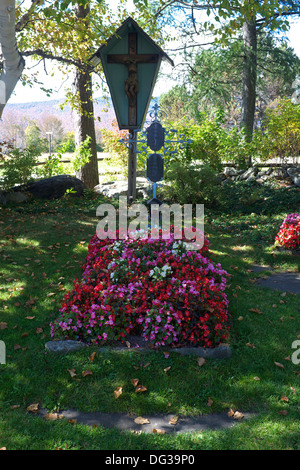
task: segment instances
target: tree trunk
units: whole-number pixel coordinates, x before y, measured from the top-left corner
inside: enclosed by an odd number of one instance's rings
[[[92,80],[90,74],[79,69],[77,69],[75,75],[75,90],[78,95],[80,102],[80,109],[74,111],[75,123],[75,142],[77,148],[88,136],[91,138],[90,145],[91,154],[92,154],[90,161],[85,165],[81,169],[76,175],[79,179],[81,179],[88,188],[92,188],[99,184],[99,178],[96,141],[94,117],[94,111],[92,97]]]
[[[75,74],[75,92],[79,99],[80,107],[74,111],[75,123],[75,136],[76,148],[89,136],[91,139],[90,148],[92,155],[90,161],[75,175],[80,179],[81,179],[88,188],[92,188],[99,184],[99,177],[97,157],[96,136],[95,132],[94,111],[92,91],[92,79],[91,74],[86,70],[77,68]],[[85,18],[89,12],[89,8],[77,3],[76,8],[76,14],[78,18]]]
[[[25,65],[25,62],[18,50],[16,45],[15,28],[16,15],[15,8],[15,0],[1,0],[0,5],[0,42],[2,53],[3,67],[0,76],[0,118],[1,118],[4,108],[16,85],[19,80]]]
[[[250,19],[246,19],[243,28],[244,53],[243,76],[242,110],[241,125],[245,130],[246,134],[246,140],[251,143],[253,132],[255,111],[256,93],[257,62],[257,34],[255,20],[255,16]],[[250,165],[251,161],[249,161]]]

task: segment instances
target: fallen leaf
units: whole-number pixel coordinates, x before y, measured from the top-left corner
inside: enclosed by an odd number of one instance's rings
[[[92,362],[93,362],[94,358],[95,358],[96,352],[93,352],[89,358],[89,361]]]
[[[17,344],[14,345],[14,350],[17,350],[21,348],[21,346]]]
[[[35,304],[35,300],[31,297],[30,298],[27,302],[26,300],[25,307],[28,307]]]
[[[32,320],[36,317],[34,316],[27,316],[26,319],[31,320]]]
[[[178,421],[178,416],[175,416],[171,418],[170,417],[169,424],[174,425],[176,425]]]
[[[287,415],[287,411],[286,410],[282,410],[278,412],[279,415],[283,415],[283,416]]]
[[[116,399],[123,393],[123,389],[122,387],[118,387],[114,392],[114,395]]]
[[[202,357],[198,357],[197,360],[197,362],[200,367],[204,365],[206,362],[206,360]]]
[[[284,369],[284,365],[278,362],[274,361],[274,363],[276,366]]]
[[[160,434],[164,434],[167,432],[164,430],[153,428],[152,432],[155,433]]]
[[[10,408],[11,410],[20,408],[20,405],[12,405]]]
[[[227,413],[229,417],[233,417],[233,419],[235,419],[239,420],[243,418],[244,416],[241,412],[232,410],[231,408],[230,411]]]
[[[32,404],[27,407],[27,411],[33,412],[36,413],[38,411],[39,405],[38,403],[34,403]]]
[[[209,397],[208,399],[207,406],[210,406],[208,407],[212,406],[213,402],[211,398]]]
[[[73,425],[77,423],[77,419],[68,419],[67,422]]]
[[[281,401],[289,402],[287,401],[289,401],[288,397],[284,396],[281,396]]]
[[[134,386],[135,387],[138,385],[139,379],[137,378],[133,379],[131,379],[131,382]]]
[[[164,369],[164,371],[165,373],[169,371],[171,368],[171,366],[170,366]]]
[[[140,416],[136,418],[135,417],[134,422],[137,424],[147,424],[151,422],[146,418],[144,418]]]
[[[246,346],[250,347],[254,349],[255,347],[255,345],[250,343],[246,343]]]
[[[239,420],[243,418],[244,416],[241,412],[237,411],[234,413],[234,414],[233,418]]]
[[[7,323],[5,322],[0,322],[0,329],[3,330],[7,328]]]
[[[257,381],[261,380],[260,379],[259,377],[255,376],[253,379]]]
[[[75,369],[67,369],[71,376],[72,377],[76,376],[76,374]]]
[[[47,420],[56,420],[64,418],[64,415],[63,414],[53,413],[46,413],[48,414],[44,415],[44,419]]]
[[[137,393],[142,392],[143,392],[147,391],[147,387],[146,387],[143,385],[137,385],[136,389],[135,390]]]
[[[264,313],[257,308],[250,308],[249,311],[255,313],[261,314]]]
[[[92,372],[90,370],[86,370],[82,372],[82,376],[85,377],[88,375],[92,375]]]

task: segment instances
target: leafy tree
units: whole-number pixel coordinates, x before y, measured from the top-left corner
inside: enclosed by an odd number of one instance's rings
[[[90,136],[90,149],[92,153],[92,158],[78,173],[88,187],[94,187],[98,180],[97,152],[94,125],[92,80],[93,71],[89,59],[99,44],[109,38],[120,24],[128,15],[126,11],[126,2],[122,1],[122,8],[112,12],[104,0],[70,0],[53,0],[46,3],[42,0],[33,0],[28,8],[24,8],[24,4],[20,3],[17,10],[15,30],[11,26],[13,33],[11,37],[15,40],[15,31],[19,48],[23,57],[31,56],[38,60],[56,61],[57,69],[67,74],[75,74],[75,88],[66,92],[67,99],[71,104],[77,116],[76,123],[76,141],[77,147]],[[160,35],[160,31],[154,27],[156,18],[151,17],[146,1],[136,1],[137,7],[136,18],[142,27],[151,32],[154,40]],[[23,73],[23,78],[33,86],[37,86],[37,79]],[[4,0],[13,7],[14,14],[14,0]],[[98,73],[103,83],[101,67],[99,65]],[[20,62],[20,55],[15,47],[15,54]],[[18,81],[20,73],[14,83]]]
[[[260,136],[261,154],[265,159],[278,157],[283,160],[292,157],[299,157],[300,153],[300,104],[294,103],[288,99],[279,99],[268,107],[265,114],[262,131]]]
[[[156,14],[163,22],[171,23],[171,15],[179,9],[186,19],[181,24],[184,35],[190,37],[207,31],[216,36],[215,42],[226,44],[240,36],[243,44],[243,55],[241,115],[241,125],[245,130],[247,138],[250,142],[253,133],[257,82],[257,52],[258,35],[262,30],[271,34],[288,30],[288,18],[292,15],[300,15],[300,3],[295,0],[271,0],[267,2],[263,0],[246,0],[242,2],[237,0],[212,0],[208,2],[204,0],[195,1],[189,0],[171,0],[161,4],[157,9]],[[197,14],[202,11],[209,17],[213,13],[213,19],[204,21],[201,25]]]
[[[46,139],[48,139],[48,135],[47,133],[51,132],[52,134],[51,138],[52,142],[52,148],[54,151],[62,140],[64,132],[61,120],[55,116],[46,114],[48,115],[42,115],[41,119],[39,121],[39,125],[41,132],[41,136]]]
[[[41,152],[47,151],[47,143],[46,139],[42,139],[41,136],[41,130],[36,121],[32,120],[31,120],[25,130],[25,144],[27,148],[35,148],[38,153],[43,153]]]
[[[14,147],[24,148],[25,144],[25,130],[28,124],[28,121],[25,116],[18,112],[14,111],[10,109],[6,109],[3,118],[1,125],[1,140],[8,141],[12,143]]]
[[[187,78],[189,89],[185,86],[173,88],[161,98],[161,104],[172,111],[173,120],[181,119],[184,113],[186,117],[192,117],[198,121],[201,120],[202,111],[214,118],[219,107],[226,111],[226,121],[229,126],[240,124],[241,119],[240,110],[242,95],[243,45],[237,41],[225,47],[216,45],[208,49],[204,49],[197,53],[194,62],[189,65],[189,72]],[[291,97],[293,93],[293,85],[300,67],[300,60],[291,48],[283,41],[277,42],[272,37],[262,34],[259,39],[257,51],[257,73],[256,102],[254,128],[259,126],[268,104],[278,98]]]
[[[74,131],[70,131],[72,132],[66,132],[63,137],[60,145],[58,150],[59,150],[62,152],[69,152],[73,153],[75,150],[75,138]]]
[[[191,95],[188,91],[185,85],[176,85],[167,92],[161,95],[159,100],[159,104],[162,109],[167,115],[167,119],[173,122],[185,121],[193,118],[195,113],[191,107],[192,106],[191,99]]]

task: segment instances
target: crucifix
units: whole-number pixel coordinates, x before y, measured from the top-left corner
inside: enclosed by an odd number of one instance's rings
[[[170,65],[174,66],[173,62],[167,55],[142,29],[133,18],[128,17],[108,40],[100,46],[90,59],[91,64],[95,67],[101,62],[110,92],[120,130],[129,129],[128,178],[128,200],[135,200],[136,190],[136,173],[137,133],[141,130],[147,111],[162,60],[166,60]]]
[[[129,126],[137,126],[137,97],[139,88],[137,64],[141,63],[145,64],[149,63],[157,63],[159,58],[159,54],[138,54],[137,49],[137,33],[131,31],[128,35],[128,54],[107,54],[107,62],[110,64],[124,64],[128,69],[128,77],[125,81],[125,92],[128,98],[128,122]],[[128,172],[128,198],[129,202],[135,199],[136,187],[136,144],[129,149]],[[130,137],[133,142],[135,141],[135,129],[130,129]]]
[[[107,55],[107,62],[110,64],[124,64],[128,69],[128,77],[125,81],[125,92],[128,98],[129,109],[128,112],[128,122],[130,126],[137,126],[137,96],[139,88],[137,68],[137,64],[142,63],[146,64],[149,63],[157,63],[159,58],[159,54],[138,54],[137,49],[137,33],[128,33],[128,54],[111,54]]]

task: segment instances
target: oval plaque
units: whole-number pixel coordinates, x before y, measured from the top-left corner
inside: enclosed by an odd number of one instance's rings
[[[164,162],[163,157],[159,154],[150,154],[147,160],[147,178],[154,183],[159,181],[162,180],[164,172]]]
[[[162,148],[164,144],[165,134],[165,130],[159,122],[153,122],[149,127],[146,132],[147,132],[147,146],[149,146],[153,151],[157,151],[161,149]]]

